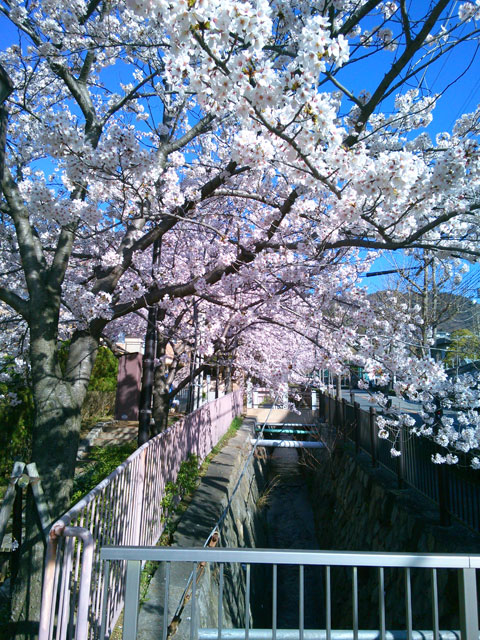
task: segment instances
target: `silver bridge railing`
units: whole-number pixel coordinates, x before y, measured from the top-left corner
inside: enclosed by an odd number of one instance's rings
[[[480,555],[359,552],[209,548],[105,547],[100,552],[106,584],[115,565],[126,563],[125,605],[123,631],[123,640],[134,640],[137,636],[139,612],[139,588],[142,563],[149,561],[163,563],[163,602],[154,605],[163,612],[163,621],[158,631],[158,640],[169,640],[172,636],[172,601],[171,592],[175,584],[175,567],[187,562],[192,570],[183,598],[188,604],[184,613],[189,629],[179,636],[191,640],[431,640],[479,640],[479,628],[476,571],[480,566]],[[298,629],[280,629],[277,624],[279,601],[278,575],[281,565],[298,566]],[[265,574],[271,576],[271,584],[264,587],[271,595],[272,627],[267,629],[252,628],[251,617],[252,570],[253,565],[267,565]],[[378,624],[376,629],[359,629],[359,573],[368,567],[376,573],[376,590],[378,594]],[[323,607],[325,624],[323,629],[306,629],[305,624],[305,571],[307,567],[317,567],[323,576],[323,587],[316,600],[318,607]],[[332,629],[332,606],[333,574],[339,567],[349,574],[350,590],[341,594],[344,600],[351,600],[351,629]],[[440,630],[442,604],[446,604],[446,596],[439,592],[439,577],[443,571],[456,571],[458,580],[458,607],[454,613],[460,630]],[[430,615],[431,629],[414,630],[416,584],[413,590],[413,575],[418,576],[419,572],[428,579],[431,608]],[[243,611],[239,628],[226,628],[224,611],[226,603],[225,577],[228,573],[242,580],[240,598]],[[212,569],[217,602],[213,619],[205,620],[204,607],[200,601],[201,593],[200,579],[207,565]],[[394,599],[404,598],[404,625],[402,629],[391,630],[386,627],[389,616],[388,600],[390,587],[395,588]],[[402,588],[386,579],[386,571],[402,572]],[[110,592],[104,591],[103,612],[107,611]],[[211,596],[213,583],[211,578],[208,588]],[[99,637],[105,638],[103,631]]]

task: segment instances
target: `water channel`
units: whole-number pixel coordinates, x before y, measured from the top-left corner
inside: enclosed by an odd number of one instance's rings
[[[320,549],[315,530],[314,516],[308,486],[308,468],[302,461],[300,450],[288,448],[274,448],[270,456],[266,515],[267,543],[268,548],[289,549]],[[277,599],[278,604],[277,619],[277,628],[299,628],[299,568],[291,566],[278,566]],[[304,578],[304,628],[319,629],[324,624],[323,573],[321,568],[306,567]],[[266,598],[271,597],[271,592],[266,591]],[[265,606],[266,611],[272,607]]]

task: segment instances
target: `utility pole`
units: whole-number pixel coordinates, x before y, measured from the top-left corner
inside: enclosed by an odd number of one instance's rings
[[[195,408],[196,398],[195,380],[193,375],[197,365],[198,322],[198,313],[197,302],[194,298],[193,305],[194,340],[194,344],[190,360],[190,377],[189,392],[187,408],[188,413],[192,412]]]
[[[158,309],[156,304],[148,307],[147,331],[146,329],[144,353],[142,363],[142,378],[141,391],[139,405],[139,416],[138,445],[140,446],[149,440],[150,436],[150,429],[152,410],[152,404],[154,377],[154,361],[156,353],[157,339],[157,323]],[[155,267],[159,261],[161,253],[161,240],[156,240],[153,245],[152,268],[152,277],[154,274]]]
[[[150,427],[152,414],[152,404],[154,380],[154,364],[157,348],[157,329],[158,309],[156,305],[148,306],[147,327],[145,341],[144,354],[142,362],[142,379],[139,406],[139,414],[138,445],[140,446],[149,440],[152,435]],[[160,135],[160,141],[162,145],[168,142],[170,128],[173,121],[173,115],[169,110],[166,102],[164,102],[163,121],[165,132]],[[151,278],[155,279],[155,268],[160,261],[161,253],[161,237],[155,240],[153,245]],[[166,90],[170,89],[167,84]]]

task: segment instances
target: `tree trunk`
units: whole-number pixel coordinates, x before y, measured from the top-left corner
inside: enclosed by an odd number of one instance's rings
[[[168,428],[168,420],[170,404],[169,392],[161,394],[155,394],[154,404],[154,408],[155,430],[156,432],[154,436]]]
[[[65,374],[62,373],[58,360],[56,331],[48,332],[53,324],[40,321],[41,326],[30,327],[30,352],[32,371],[32,383],[35,411],[32,439],[32,461],[36,463],[52,521],[56,520],[69,508],[81,425],[81,410],[98,346],[98,340],[85,333],[79,333],[72,339]],[[23,640],[36,638],[38,631],[43,570],[44,547],[36,514],[36,509],[30,491],[27,501],[25,542],[22,546],[19,574],[12,588],[11,620],[15,625],[14,637]],[[51,317],[47,310],[42,319]]]
[[[225,393],[230,393],[233,391],[232,376],[232,369],[230,364],[227,364],[225,368]]]
[[[167,382],[162,366],[156,368],[155,376],[155,380],[153,398],[153,414],[155,426],[155,435],[166,429],[168,425],[168,419],[170,404],[170,396]]]
[[[153,384],[153,407],[152,412],[154,424],[150,428],[150,436],[151,438],[167,428],[168,424],[168,417],[170,405],[170,400],[168,374],[168,368],[166,362],[166,357],[167,341],[163,335],[159,334],[157,337],[156,350],[156,357],[159,363],[155,369]]]
[[[44,547],[32,493],[28,490],[26,501],[25,530],[25,539],[22,545],[19,569],[15,582],[11,586],[12,605],[11,610],[11,622],[3,637],[25,640],[33,640],[38,637],[38,624],[40,613],[44,556]]]

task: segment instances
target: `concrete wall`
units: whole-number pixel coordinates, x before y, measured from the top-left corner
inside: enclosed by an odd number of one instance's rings
[[[322,549],[367,551],[441,553],[477,553],[480,549],[480,537],[460,524],[441,528],[436,506],[415,490],[398,490],[395,476],[380,468],[373,469],[367,456],[362,454],[356,458],[347,444],[344,450],[340,447],[331,453],[326,451],[316,454],[311,490],[319,542]],[[360,628],[378,628],[378,574],[372,569],[359,569],[359,581]],[[385,574],[385,589],[387,596],[387,629],[405,628],[404,585],[404,570],[387,570]],[[333,606],[333,628],[347,628],[351,620],[351,570],[332,570]],[[412,569],[414,616],[414,629],[432,629],[430,572]],[[440,628],[445,628],[447,616],[451,624],[458,610],[457,589],[457,576],[455,572],[438,571],[438,586],[440,606],[446,615],[440,620]]]

